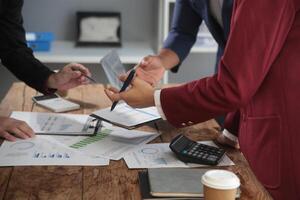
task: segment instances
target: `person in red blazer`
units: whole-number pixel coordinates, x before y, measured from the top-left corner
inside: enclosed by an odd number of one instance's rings
[[[144,107],[156,105],[168,121],[176,127],[181,127],[208,120],[222,114],[238,110],[240,111],[239,140],[241,150],[249,162],[252,169],[259,180],[271,194],[274,199],[285,199],[292,200],[300,199],[300,131],[297,127],[300,123],[300,53],[300,0],[236,0],[231,25],[231,30],[224,54],[219,64],[218,74],[194,81],[178,87],[169,88],[156,91],[147,83],[138,78],[135,78],[130,89],[125,92],[119,93],[113,88],[106,90],[107,95],[113,100],[123,99],[130,105],[136,107]],[[159,101],[155,100],[154,96],[159,96]]]

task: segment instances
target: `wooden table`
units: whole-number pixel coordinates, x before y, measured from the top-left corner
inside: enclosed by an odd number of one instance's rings
[[[138,178],[138,170],[129,170],[123,160],[118,161],[111,161],[109,166],[101,167],[67,167],[63,166],[23,167],[4,167],[0,168],[0,199],[39,199],[72,200],[83,199],[87,200],[100,199],[119,199],[123,200],[134,199],[141,199]],[[240,177],[242,185],[241,186],[242,194],[240,200],[254,199],[256,200],[271,199],[269,195],[256,179],[243,156],[239,151],[227,148],[229,156],[237,165],[225,168],[234,172]],[[153,142],[169,142],[177,133],[182,133],[196,140],[204,140],[213,139],[218,135],[219,127],[215,121],[211,120],[191,127],[180,129],[176,129],[165,122],[161,121],[155,123],[150,126],[146,126],[139,128],[143,130],[157,129],[163,134]],[[102,85],[89,85],[70,90],[67,98],[80,104],[82,109],[71,113],[85,114],[89,114],[94,110],[106,107],[111,105],[110,100],[105,96]],[[33,111],[44,112],[47,111],[34,105],[31,99],[32,96],[36,95],[36,91],[26,86],[22,83],[15,83],[11,88],[2,102],[0,106],[0,115],[8,115],[10,111]]]

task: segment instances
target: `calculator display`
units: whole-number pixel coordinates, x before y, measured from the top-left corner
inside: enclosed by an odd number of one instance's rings
[[[174,149],[179,152],[183,150],[185,147],[189,146],[191,141],[187,138],[181,135],[180,139],[177,140],[172,144]]]

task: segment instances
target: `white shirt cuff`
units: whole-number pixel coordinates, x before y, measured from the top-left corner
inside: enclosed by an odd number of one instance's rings
[[[166,117],[163,111],[161,104],[160,98],[161,90],[155,90],[154,95],[154,99],[155,105],[158,111],[158,112],[164,121],[165,119],[166,121]]]
[[[230,140],[236,143],[238,143],[238,137],[237,137],[228,131],[229,130],[224,129],[222,132],[223,135]]]

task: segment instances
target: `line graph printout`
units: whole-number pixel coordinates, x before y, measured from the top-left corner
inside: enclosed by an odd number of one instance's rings
[[[101,118],[117,125],[122,125],[126,127],[132,127],[148,122],[162,118],[161,117],[156,108],[157,107],[152,107],[140,109],[135,109],[129,106],[125,103],[119,103],[113,111],[110,111],[110,108],[107,108],[99,110],[93,113],[95,115],[100,117]]]
[[[76,133],[80,134],[87,133],[94,133],[94,127],[91,126],[94,118],[89,117],[89,115],[69,114],[46,113],[30,112],[16,112],[16,111],[12,113],[11,117],[20,120],[24,121],[37,133],[41,134],[54,133],[58,134],[69,133],[76,134]]]
[[[125,156],[124,159],[129,169],[130,168],[136,169],[141,168],[180,168],[199,167],[203,167],[206,165],[194,164],[188,164],[183,162],[176,158],[175,154],[171,151],[169,147],[169,143],[160,143],[156,144],[146,144],[137,148],[133,151]],[[234,164],[226,154],[221,161],[218,166],[229,166]],[[217,146],[211,141],[200,142],[213,146]]]
[[[0,148],[0,166],[23,166],[46,165],[53,165],[92,166],[100,166],[109,164],[109,160],[101,157],[91,156],[86,155],[67,146],[63,145],[55,140],[49,136],[35,136],[37,137],[25,140],[17,140],[16,142],[12,142],[4,141]]]

